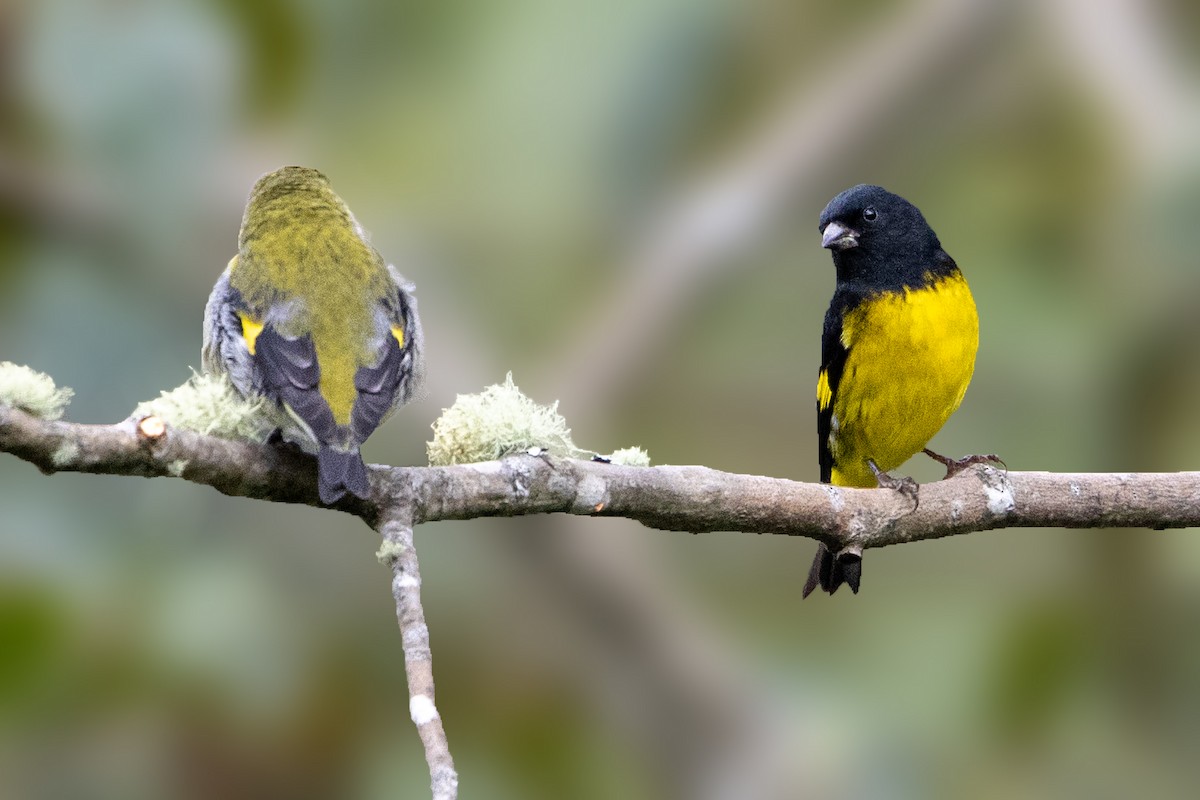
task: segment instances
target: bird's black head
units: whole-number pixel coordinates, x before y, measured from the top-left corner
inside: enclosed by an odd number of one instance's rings
[[[919,210],[905,199],[878,186],[862,184],[843,191],[830,201],[820,216],[819,229],[822,234],[822,246],[831,250],[840,283],[857,283],[872,289],[893,290],[924,285],[929,274],[936,276],[948,274],[957,268],[942,248],[938,239]]]

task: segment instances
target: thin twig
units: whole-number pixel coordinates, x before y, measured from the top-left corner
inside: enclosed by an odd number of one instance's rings
[[[380,514],[379,532],[383,541],[378,557],[392,572],[392,592],[395,602],[397,619],[401,631],[410,701],[410,714],[422,742],[430,774],[433,800],[453,800],[457,797],[458,779],[440,715],[436,706],[429,634],[420,597],[421,581],[418,558],[414,545],[411,513],[406,502],[392,504]]]
[[[359,516],[378,530],[383,539],[379,556],[393,572],[392,588],[404,649],[412,718],[424,746],[434,800],[454,800],[458,781],[436,704],[428,633],[420,598],[420,571],[413,543],[413,525],[440,520],[550,513],[631,518],[651,527],[700,533],[719,530],[809,536],[835,548],[853,545],[862,549],[1005,527],[1200,527],[1200,473],[1060,474],[1041,472],[1004,472],[980,465],[954,479],[920,486],[920,502],[915,510],[907,497],[888,490],[841,488],[768,477],[727,473],[699,466],[634,467],[520,454],[498,461],[447,467],[370,467],[372,497],[342,501],[335,509]],[[155,416],[103,426],[41,420],[19,410],[0,406],[0,452],[9,452],[49,473],[69,471],[150,477],[171,476],[214,487],[225,493],[281,502],[318,504],[315,465],[311,459],[286,447],[231,441],[169,428]]]

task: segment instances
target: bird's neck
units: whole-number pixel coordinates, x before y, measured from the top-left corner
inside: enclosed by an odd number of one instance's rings
[[[957,273],[958,269],[952,258],[939,247],[928,252],[912,252],[886,258],[870,253],[861,251],[857,248],[834,253],[833,257],[838,285],[847,287],[858,286],[867,286],[876,291],[900,291],[922,287],[935,280]]]

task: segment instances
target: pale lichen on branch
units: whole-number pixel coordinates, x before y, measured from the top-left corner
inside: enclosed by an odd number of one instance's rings
[[[415,524],[442,520],[547,513],[625,517],[655,528],[692,532],[733,531],[805,536],[835,545],[859,544],[868,548],[1006,527],[1186,527],[1200,525],[1200,473],[1091,473],[1007,472],[980,465],[951,480],[922,484],[917,508],[891,491],[834,487],[770,477],[727,473],[700,466],[637,467],[523,453],[497,461],[436,467],[370,467],[374,495],[367,501],[344,501],[335,507],[375,524],[381,508],[399,504],[410,508]],[[221,439],[171,428],[151,447],[139,442],[133,424],[87,425],[38,419],[18,409],[0,406],[0,447],[48,472],[67,471],[149,476],[175,476],[214,487],[225,494],[318,505],[314,470],[310,459],[285,447]],[[182,472],[172,464],[187,463]]]
[[[434,799],[449,800],[457,796],[458,779],[435,700],[429,634],[420,600],[421,577],[413,540],[414,525],[443,520],[553,513],[628,518],[653,528],[697,533],[723,531],[806,536],[838,549],[863,549],[1006,527],[1183,527],[1200,525],[1200,473],[1059,474],[1044,472],[1008,472],[978,465],[952,479],[920,486],[916,508],[907,497],[887,489],[859,489],[724,472],[701,466],[637,466],[576,458],[541,447],[530,447],[498,460],[425,467],[369,466],[371,494],[365,501],[348,495],[333,508],[358,516],[378,531],[383,540],[377,557],[392,573],[392,592],[403,640],[412,719],[425,749]],[[0,388],[0,452],[9,452],[49,474],[66,471],[150,477],[179,477],[231,495],[319,506],[314,460],[291,446],[222,438],[179,427],[156,415],[137,414],[113,425],[87,425],[57,420],[53,403],[41,415]],[[40,382],[40,398],[64,398],[52,383]]]

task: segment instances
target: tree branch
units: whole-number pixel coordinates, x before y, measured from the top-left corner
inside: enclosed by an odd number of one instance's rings
[[[335,508],[362,518],[382,535],[379,559],[392,570],[392,591],[403,642],[412,718],[424,746],[434,800],[456,799],[458,779],[435,700],[429,636],[420,599],[421,578],[412,536],[415,524],[443,520],[553,513],[630,518],[652,528],[691,532],[731,531],[807,536],[834,548],[864,549],[1004,527],[1183,527],[1200,525],[1200,473],[1059,474],[1044,472],[1004,472],[980,465],[951,480],[921,485],[916,506],[907,496],[887,490],[846,488],[719,471],[700,466],[625,467],[612,464],[525,454],[496,461],[447,467],[369,467],[372,490],[370,499],[344,498]],[[231,441],[166,427],[158,417],[132,418],[110,426],[41,420],[17,409],[0,406],[0,448],[50,473],[65,471],[150,477],[173,476],[213,487],[222,493],[273,501],[319,505],[314,460],[291,447]]]
[[[807,536],[832,546],[876,547],[1006,527],[1186,527],[1200,525],[1200,473],[1091,473],[1005,472],[978,466],[955,479],[921,485],[917,507],[901,493],[796,482],[786,479],[728,473],[699,466],[630,467],[545,456],[518,455],[499,461],[444,467],[369,467],[373,495],[368,501],[346,498],[334,508],[360,517],[383,532],[407,523],[398,513],[411,513],[411,523],[548,513],[625,517],[654,528],[690,532],[728,531]],[[312,459],[285,447],[230,441],[169,428],[154,436],[143,431],[147,422],[130,420],[111,426],[42,421],[15,409],[0,408],[0,447],[48,472],[72,471],[126,475],[182,477],[229,494],[275,501],[319,505]]]
[[[411,510],[407,503],[399,502],[390,505],[380,516],[379,533],[384,541],[376,557],[393,571],[392,592],[395,601],[398,624],[401,630],[410,700],[410,716],[417,729],[423,745],[430,774],[433,800],[452,800],[457,797],[458,779],[439,712],[435,703],[431,648],[420,595],[421,580],[418,560],[414,545]]]

